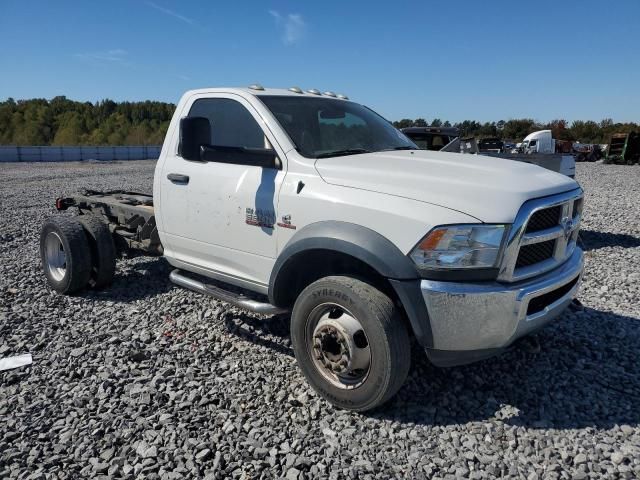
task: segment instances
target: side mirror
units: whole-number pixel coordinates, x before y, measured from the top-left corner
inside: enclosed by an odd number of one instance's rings
[[[201,146],[211,144],[211,128],[209,120],[204,117],[185,117],[180,120],[180,132],[179,153],[181,157],[187,160],[201,161]]]

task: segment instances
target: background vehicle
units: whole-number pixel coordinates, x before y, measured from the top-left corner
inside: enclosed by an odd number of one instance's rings
[[[504,144],[498,139],[487,139],[478,141],[474,138],[461,138],[457,136],[458,132],[457,128],[445,129],[443,133],[441,127],[410,127],[400,130],[422,149],[437,150],[456,153],[466,153],[488,155],[537,165],[573,178],[575,174],[575,158],[569,154],[523,154],[521,150],[517,152],[504,148]],[[445,139],[450,140],[446,145],[440,146]],[[538,141],[534,139],[534,148]]]
[[[640,134],[635,132],[627,133],[615,134],[611,137],[607,151],[606,162],[607,163],[632,164],[640,162]]]
[[[459,130],[454,127],[436,127],[431,126],[427,127],[407,127],[400,130],[411,139],[420,149],[427,150],[437,151],[441,150],[455,138],[459,136]]]
[[[555,153],[569,154],[573,153],[573,142],[569,140],[556,140],[555,143]]]
[[[155,171],[153,196],[124,191],[90,192],[56,199],[57,209],[78,208],[80,217],[57,215],[46,220],[41,233],[41,256],[48,283],[59,293],[72,293],[86,287],[105,288],[114,276],[116,251],[133,248],[164,257],[175,269],[169,276],[174,283],[257,313],[270,315],[291,312],[291,336],[297,362],[311,386],[328,401],[344,409],[370,410],[390,399],[403,384],[410,366],[411,335],[436,366],[458,365],[498,354],[518,339],[542,327],[560,315],[578,292],[584,257],[576,243],[582,211],[582,191],[574,180],[538,167],[497,158],[420,150],[404,135],[368,108],[330,92],[252,88],[197,89],[184,94],[172,118]]]
[[[478,148],[481,153],[490,152],[495,153],[499,153],[503,152],[504,148],[504,144],[502,140],[498,138],[481,138],[478,143]]]
[[[517,144],[512,142],[505,142],[503,146],[503,149],[505,152],[512,153],[512,152],[517,150]]]
[[[576,162],[594,162],[600,159],[605,156],[605,152],[600,145],[596,144],[589,144],[573,143],[573,149],[574,157]]]
[[[537,153],[546,154],[551,154],[556,152],[555,146],[556,144],[555,139],[553,139],[551,130],[540,130],[532,133],[526,136],[523,141],[520,148],[521,148],[522,153],[529,154]]]

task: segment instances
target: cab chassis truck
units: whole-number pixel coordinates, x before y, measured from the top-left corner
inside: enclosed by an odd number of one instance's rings
[[[514,342],[560,317],[577,293],[583,269],[583,252],[577,244],[584,192],[572,178],[530,164],[489,157],[421,150],[407,137],[367,107],[328,91],[266,88],[256,85],[246,88],[215,88],[189,91],[182,96],[170,125],[155,169],[153,195],[123,191],[88,191],[56,199],[57,210],[76,209],[79,216],[55,215],[45,220],[40,237],[41,260],[48,284],[58,293],[69,294],[88,288],[107,288],[114,278],[116,252],[132,248],[163,257],[174,267],[169,279],[176,284],[262,315],[290,313],[292,342],[297,362],[311,387],[337,407],[365,412],[386,402],[400,389],[409,371],[411,345],[418,345],[436,366],[458,365],[488,358],[509,348]]]

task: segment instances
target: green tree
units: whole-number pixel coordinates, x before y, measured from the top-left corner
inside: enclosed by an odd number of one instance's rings
[[[129,141],[141,144],[158,144],[162,142],[175,107],[173,104],[151,101],[118,103],[107,99],[96,103],[72,101],[61,95],[50,100],[42,99],[20,100],[16,101],[11,98],[0,102],[0,144],[35,145],[71,145],[86,144],[109,145],[122,144]]]
[[[480,138],[497,137],[498,131],[495,122],[486,122],[476,131],[476,135],[480,137]]]
[[[593,143],[602,141],[598,124],[593,121],[585,121],[577,120],[572,123],[570,129],[572,137],[576,140],[582,143]]]
[[[397,121],[393,122],[393,125],[398,129],[410,127],[414,126],[414,121],[410,119],[404,119]]]
[[[480,129],[481,125],[479,122],[470,120],[464,120],[464,121],[454,124],[455,127],[459,129],[461,137],[465,137],[476,136],[476,135]]]
[[[563,119],[556,119],[543,126],[544,129],[548,129],[552,131],[553,138],[561,140],[573,140],[571,131],[567,128],[567,121]]]
[[[52,143],[54,145],[75,145],[82,144],[86,133],[83,120],[80,114],[74,111],[70,111],[64,113],[59,116],[59,125]]]
[[[502,138],[513,140],[519,142],[523,140],[527,135],[542,128],[542,126],[532,119],[512,119],[505,122],[502,132]]]

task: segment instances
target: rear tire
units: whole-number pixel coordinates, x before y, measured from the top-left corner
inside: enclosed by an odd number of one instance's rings
[[[43,269],[48,283],[53,290],[63,294],[68,294],[76,292],[86,286],[89,280],[91,272],[91,256],[88,241],[81,224],[77,218],[55,216],[47,219],[42,227],[40,237],[40,252]]]
[[[410,338],[404,321],[390,298],[369,284],[353,278],[342,276],[331,276],[316,281],[303,290],[297,299],[291,317],[291,333],[294,352],[299,365],[308,382],[320,395],[337,407],[357,411],[366,411],[380,406],[396,394],[406,379],[410,365]]]
[[[107,286],[111,284],[115,275],[116,261],[116,251],[112,235],[106,223],[97,216],[90,214],[86,214],[79,217],[81,223],[87,236],[91,255],[91,260],[92,268],[89,283],[92,288],[99,289]]]

